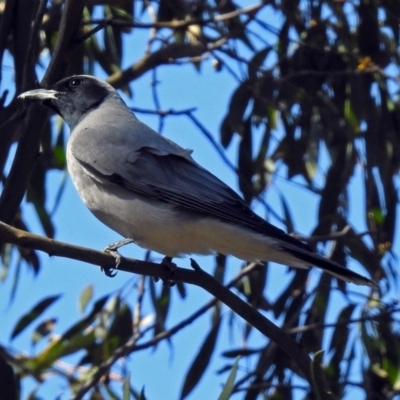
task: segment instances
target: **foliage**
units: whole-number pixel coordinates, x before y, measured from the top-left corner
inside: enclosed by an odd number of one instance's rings
[[[289,356],[272,340],[262,340],[251,323],[244,324],[234,312],[224,319],[219,301],[212,301],[171,327],[171,291],[178,291],[183,300],[189,285],[160,286],[144,276],[135,287],[136,305],[128,304],[121,292],[95,300],[89,285],[80,298],[82,315],[67,331],[55,333],[56,316],[47,317],[59,295],[44,295],[40,304],[27,306],[24,314],[15,318],[15,326],[7,327],[11,338],[32,331],[33,354],[2,343],[0,360],[8,372],[11,364],[18,384],[31,377],[38,382],[30,397],[34,398],[50,371],[62,379],[72,398],[78,399],[90,392],[90,398],[147,398],[142,383],[129,374],[129,367],[117,369],[118,360],[166,341],[174,342],[174,335],[190,323],[201,324],[200,316],[207,312],[212,316],[212,325],[205,330],[186,373],[179,371],[181,398],[185,398],[212,373],[209,367],[212,357],[224,357],[228,364],[221,372],[220,398],[278,398],[311,398],[322,395],[317,389],[327,388],[322,397],[342,398],[355,387],[367,399],[393,398],[399,391],[400,362],[398,304],[390,300],[397,291],[397,262],[393,249],[396,231],[400,156],[400,105],[398,80],[400,31],[400,8],[394,0],[329,1],[277,1],[253,3],[225,0],[96,1],[66,0],[0,0],[0,52],[3,70],[12,59],[16,82],[2,82],[0,166],[3,172],[0,206],[0,221],[28,232],[27,204],[32,206],[47,238],[55,237],[54,211],[47,204],[49,172],[65,173],[65,134],[62,122],[50,120],[46,111],[37,105],[24,108],[16,98],[19,93],[36,87],[39,74],[45,87],[68,75],[105,73],[110,83],[132,97],[131,83],[146,74],[153,74],[152,94],[161,129],[165,120],[184,113],[216,149],[225,163],[237,173],[239,189],[247,203],[257,200],[268,214],[293,234],[296,219],[290,208],[296,199],[289,199],[281,192],[282,216],[268,208],[263,196],[277,179],[286,179],[318,199],[317,220],[308,242],[329,251],[329,257],[343,265],[355,259],[380,286],[380,292],[358,291],[323,274],[316,280],[309,280],[309,271],[295,270],[277,298],[272,298],[264,291],[272,273],[268,266],[247,268],[229,287],[255,309],[279,322],[283,334],[288,334],[314,357],[310,379],[300,370],[296,355]],[[212,62],[216,74],[228,74],[236,81],[225,115],[221,115],[219,144],[192,110],[164,111],[159,106],[157,74],[166,67],[203,69],[204,64]],[[15,246],[2,235],[2,279],[16,296],[23,265],[40,275],[46,266],[27,236],[22,245]],[[363,223],[353,227],[351,179],[360,179],[363,190]],[[134,63],[126,49],[127,40],[144,29],[148,37],[141,58]],[[240,332],[241,342],[221,355],[217,343],[223,325]],[[217,256],[214,278],[223,284],[226,258]],[[141,312],[143,302],[152,302],[154,321]],[[0,381],[0,392],[15,390],[12,378]],[[230,161],[224,150],[237,146],[237,161]],[[16,141],[18,146],[10,168],[7,162]],[[332,323],[328,313],[332,306],[338,318]],[[251,347],[252,337],[258,336],[261,347]],[[64,366],[71,355],[77,356],[69,367]],[[56,197],[62,198],[65,178]],[[44,338],[50,339],[46,345],[35,347]],[[12,101],[4,86],[13,92]],[[350,374],[357,369],[356,379]]]

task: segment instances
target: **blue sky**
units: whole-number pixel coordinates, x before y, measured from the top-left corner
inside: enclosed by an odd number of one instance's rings
[[[9,336],[18,317],[46,295],[63,294],[62,299],[45,312],[42,319],[55,316],[58,320],[54,333],[62,333],[73,323],[80,314],[78,307],[78,298],[83,289],[93,284],[95,299],[106,293],[115,293],[124,285],[128,303],[134,305],[136,292],[128,289],[138,283],[139,277],[120,272],[113,280],[100,273],[97,267],[69,260],[41,255],[42,271],[35,279],[24,267],[15,301],[9,303],[12,278],[8,278],[0,292],[0,316],[2,323],[0,334],[0,344],[9,343]],[[215,72],[211,58],[202,63],[200,74],[192,65],[161,67],[157,74],[159,95],[162,108],[178,110],[197,107],[196,115],[219,142],[219,126],[227,108],[228,101],[237,83],[226,71]],[[210,328],[211,315],[207,314],[198,321],[176,335],[170,344],[162,342],[155,351],[150,350],[136,353],[130,357],[128,365],[133,386],[139,391],[144,385],[148,398],[153,400],[174,399],[179,397],[183,377],[206,333]],[[56,239],[100,250],[110,243],[121,238],[94,218],[81,201],[68,177],[67,186],[54,218],[56,229]],[[237,188],[236,176],[221,159],[213,147],[185,116],[166,118],[163,134],[186,148],[194,149],[194,159],[232,187]],[[297,232],[307,236],[315,225],[318,202],[316,197],[285,179],[285,169],[280,167],[278,175],[273,184],[264,194],[264,198],[278,214],[283,215],[279,194],[283,193],[289,203]],[[189,399],[217,398],[227,374],[219,376],[214,373],[230,361],[217,356],[222,352],[242,345],[241,331],[245,325],[238,317],[231,328],[226,322],[230,316],[230,310],[223,308],[225,324],[219,335],[218,349],[205,377]],[[169,321],[170,326],[187,316],[210,299],[210,295],[195,287],[188,287],[188,297],[183,301],[174,290]],[[352,181],[350,200],[351,220],[358,230],[363,230],[363,207],[362,172],[359,168]],[[129,106],[150,109],[154,108],[151,93],[152,75],[148,73],[131,85],[134,93],[133,99],[127,100]],[[268,298],[273,299],[281,292],[289,280],[290,270],[284,266],[272,265],[273,271],[265,291]],[[131,40],[127,42],[124,65],[128,66],[142,55],[147,35],[145,30],[136,30]],[[50,210],[54,204],[56,192],[64,177],[62,172],[53,171],[48,176],[48,204]],[[63,390],[59,380],[49,379],[39,391],[43,398],[52,398]],[[28,329],[9,345],[13,348],[31,353],[30,336],[32,330]],[[42,230],[30,204],[23,206],[31,232],[42,234]],[[123,248],[122,253],[130,257],[143,259],[146,252],[133,244]],[[203,268],[211,273],[214,263],[214,257],[195,257]],[[250,335],[249,346],[259,347],[266,343],[266,339],[254,332]],[[228,267],[228,276],[233,277],[239,270],[241,263],[230,257]],[[140,119],[156,130],[158,126],[158,117],[137,114]],[[235,164],[237,155],[237,143],[235,139],[225,153]],[[5,81],[13,82],[13,71],[8,69],[3,72]],[[338,307],[330,307],[330,322],[334,322],[337,316]],[[34,385],[31,380],[23,385],[24,398]],[[354,387],[344,399],[356,399],[358,389]],[[367,293],[367,289],[351,286],[355,293]],[[151,304],[145,303],[144,314],[152,314]],[[187,258],[176,262],[181,266],[190,266]],[[362,268],[353,262],[348,266],[362,273]],[[345,300],[337,293],[335,305],[340,304]],[[240,364],[241,372],[246,370],[246,361]],[[256,208],[263,216],[264,210],[255,203]],[[356,370],[354,380],[361,379]],[[44,347],[45,343],[39,343],[38,348]],[[104,77],[99,69],[97,76]],[[315,269],[315,276],[321,273]],[[278,224],[272,217],[271,222]],[[399,245],[397,238],[395,249]]]

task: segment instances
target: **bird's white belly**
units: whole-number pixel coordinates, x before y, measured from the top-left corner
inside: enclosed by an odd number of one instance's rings
[[[281,263],[287,263],[299,267],[305,267],[304,263],[280,250],[277,242],[273,239],[259,234],[245,228],[225,223],[216,219],[186,212],[168,203],[145,198],[120,186],[99,180],[94,177],[73,158],[67,149],[68,168],[76,189],[86,205],[95,216],[106,225],[126,238],[131,238],[139,245],[144,248],[156,251],[166,256],[175,257],[185,254],[208,254],[215,252],[226,254],[231,254],[243,260],[253,261],[260,260],[269,260]]]

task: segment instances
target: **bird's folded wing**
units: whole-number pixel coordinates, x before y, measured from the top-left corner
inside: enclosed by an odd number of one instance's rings
[[[130,147],[126,141],[110,143],[105,149],[99,142],[88,152],[89,146],[79,146],[79,140],[75,144],[72,151],[73,155],[87,171],[101,181],[117,185],[144,197],[173,204],[190,213],[195,213],[247,228],[274,239],[278,247],[305,262],[305,265],[316,265],[341,279],[376,288],[374,282],[317,254],[306,244],[288,235],[283,231],[265,221],[254,213],[246,206],[241,198],[231,189],[221,181],[192,160],[189,153],[180,148],[169,147],[165,142],[163,149],[146,146],[138,147],[131,143]],[[88,136],[81,135],[82,140],[89,140]]]
[[[265,221],[249,209],[238,195],[225,184],[191,159],[189,151],[185,154],[172,148],[173,153],[145,146],[131,150],[133,146],[122,145],[117,142],[109,143],[107,147],[99,146],[93,148],[89,152],[84,150],[90,148],[87,144],[83,146],[78,142],[81,140],[88,141],[89,135],[79,135],[74,142],[72,153],[82,166],[98,179],[113,183],[138,194],[154,200],[164,201],[182,208],[188,212],[192,212],[215,218],[231,224],[236,224],[273,238],[280,244],[287,244],[306,251],[312,251],[307,245],[288,235],[283,231]]]

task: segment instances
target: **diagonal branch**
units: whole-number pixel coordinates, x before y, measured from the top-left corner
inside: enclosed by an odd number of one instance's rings
[[[193,284],[202,288],[218,299],[260,332],[274,342],[295,361],[304,377],[319,395],[327,393],[322,379],[323,375],[321,370],[319,374],[311,373],[312,368],[316,368],[312,363],[305,349],[301,348],[290,336],[243,300],[217,281],[210,275],[199,268],[192,270],[177,267],[173,275],[174,280]],[[17,229],[0,222],[0,241],[14,244],[19,246],[43,251],[50,255],[64,257],[102,266],[114,265],[115,261],[112,256],[103,252],[64,243]],[[123,258],[118,269],[131,273],[142,274],[165,279],[171,279],[171,270],[160,264]]]
[[[173,64],[176,59],[187,57],[193,57],[198,56],[208,51],[208,46],[200,43],[196,44],[173,43],[164,47],[149,54],[147,54],[133,65],[125,70],[116,72],[107,79],[108,82],[116,88],[120,88],[141,76],[147,72],[159,66],[164,65]]]

